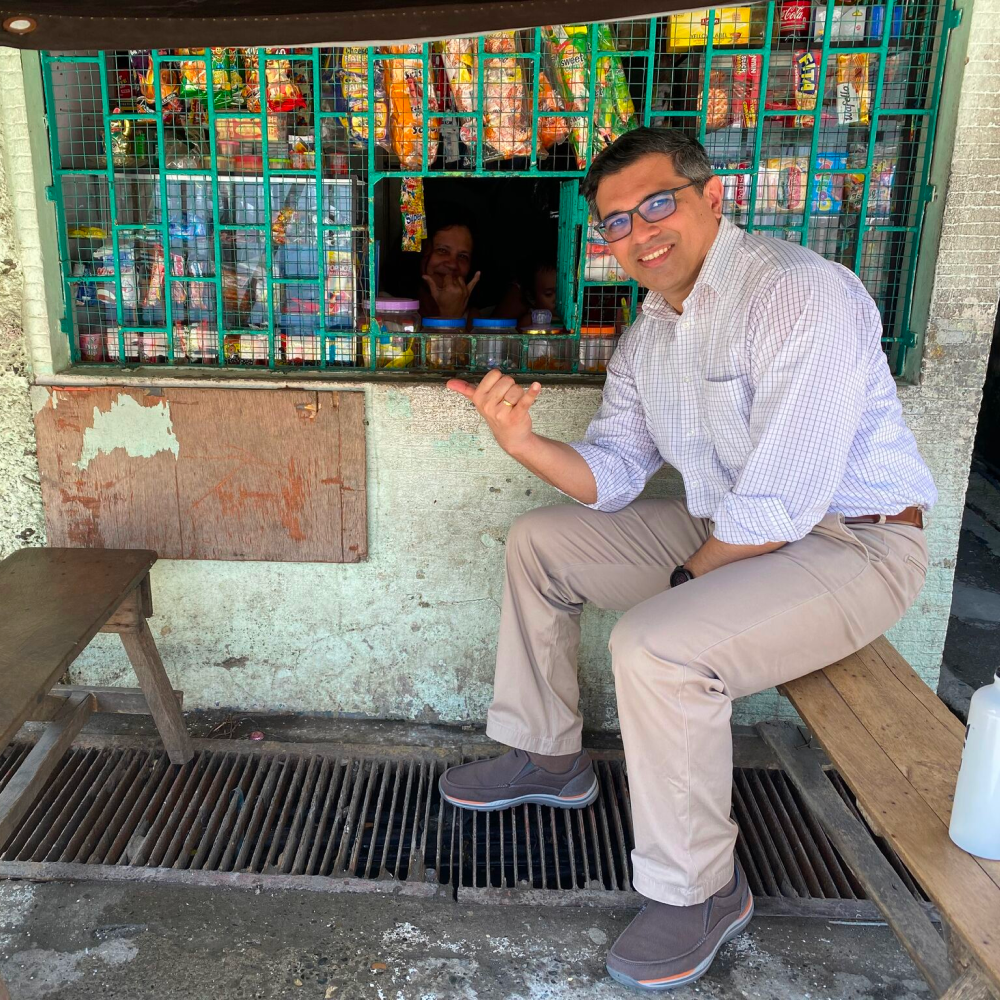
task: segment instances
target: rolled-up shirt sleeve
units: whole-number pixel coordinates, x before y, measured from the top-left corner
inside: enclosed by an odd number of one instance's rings
[[[853,297],[837,274],[827,269],[801,268],[788,272],[751,321],[749,339],[753,393],[748,420],[752,449],[732,489],[724,495],[715,516],[714,537],[731,544],[757,545],[773,542],[793,542],[805,536],[827,513],[834,495],[845,474],[850,449],[858,430],[864,407],[867,338],[872,327],[859,314],[866,306]]]
[[[609,361],[601,406],[592,420],[582,441],[572,442],[571,446],[585,459],[596,480],[598,497],[596,503],[589,505],[592,509],[610,512],[622,509],[639,496],[649,479],[663,464],[663,459],[649,431],[637,389],[624,339]]]

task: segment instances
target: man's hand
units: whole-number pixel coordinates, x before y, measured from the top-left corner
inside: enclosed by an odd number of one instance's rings
[[[730,563],[776,551],[784,546],[786,542],[776,542],[759,545],[736,545],[723,542],[711,535],[698,551],[685,563],[685,567],[696,577],[704,576],[705,574]]]
[[[481,278],[481,272],[477,272],[468,284],[460,276],[452,274],[440,275],[440,284],[433,275],[426,274],[422,278],[427,284],[442,318],[459,318],[465,316],[471,294]]]
[[[517,385],[511,377],[493,368],[476,387],[460,379],[448,380],[447,388],[470,399],[486,421],[501,448],[515,458],[533,436],[530,409],[541,392],[541,385],[535,382],[526,390]]]

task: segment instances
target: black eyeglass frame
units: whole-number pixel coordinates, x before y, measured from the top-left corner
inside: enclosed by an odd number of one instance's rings
[[[650,223],[660,221],[669,217],[676,211],[676,193],[694,185],[695,181],[691,181],[678,187],[657,192],[645,198],[637,206],[630,210],[612,213],[604,219],[597,223],[595,227],[607,243],[617,242],[632,234],[632,217],[637,213],[645,221]],[[655,200],[660,198],[669,194],[672,205],[670,211],[651,218],[643,211],[643,207]],[[608,239],[607,232],[607,225],[609,221],[627,215],[629,222],[629,226],[626,232],[612,239]]]

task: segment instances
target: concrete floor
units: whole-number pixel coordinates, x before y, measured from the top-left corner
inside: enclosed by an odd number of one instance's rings
[[[1000,480],[995,471],[981,463],[974,463],[970,478],[957,561],[953,601],[938,691],[941,698],[962,718],[966,717],[971,694],[981,685],[991,682],[995,671],[1000,667]]]
[[[361,895],[130,885],[0,882],[0,972],[9,984],[13,1000],[209,1000],[268,1000],[272,998],[355,1000],[501,1000],[609,1000],[636,995],[605,976],[605,952],[633,915],[630,911],[560,907],[487,906]],[[745,933],[724,948],[709,973],[696,984],[671,993],[680,1000],[906,1000],[932,996],[887,927],[758,918]]]

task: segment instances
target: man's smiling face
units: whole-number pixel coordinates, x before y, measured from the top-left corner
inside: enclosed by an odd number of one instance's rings
[[[711,177],[700,192],[696,185],[677,192],[675,213],[658,222],[647,222],[637,213],[632,216],[632,231],[628,236],[609,245],[622,268],[643,286],[660,293],[678,310],[693,286],[717,231],[722,212],[722,185],[719,177]],[[630,210],[650,196],[662,191],[683,187],[689,181],[674,170],[672,156],[652,152],[601,180],[596,195],[598,215],[601,220],[616,212]]]

